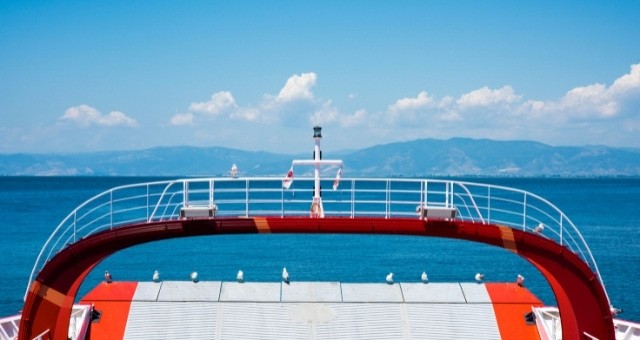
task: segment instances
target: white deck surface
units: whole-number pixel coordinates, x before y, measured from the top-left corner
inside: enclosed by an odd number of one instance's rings
[[[483,284],[436,283],[368,284],[325,282],[258,283],[254,282],[186,282],[167,281],[159,283],[140,283],[134,296],[125,333],[126,339],[148,339],[151,333],[156,339],[413,339],[500,339],[499,331],[487,291]]]

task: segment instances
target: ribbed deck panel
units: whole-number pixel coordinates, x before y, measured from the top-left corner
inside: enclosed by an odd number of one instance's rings
[[[406,304],[407,313],[411,330],[411,339],[501,339],[493,309],[492,304]]]
[[[404,301],[400,286],[401,285],[395,284],[363,283],[343,283],[342,286],[343,302],[402,302]]]
[[[368,303],[344,303],[342,304],[334,304],[329,306],[336,316],[333,320],[316,326],[316,339],[404,339],[405,337],[403,314],[401,310],[401,305],[393,303],[378,304]]]
[[[535,326],[526,326],[523,316],[531,307],[530,301],[540,303],[525,288],[510,284],[442,283],[363,284],[330,282],[252,283],[222,282],[184,282],[168,281],[160,283],[139,283],[134,295],[133,290],[127,294],[131,300],[127,322],[110,323],[111,327],[121,324],[122,330],[93,327],[91,338],[105,339],[114,334],[124,334],[125,339],[355,339],[497,339],[503,338],[536,339]],[[102,285],[91,293],[98,309],[102,310],[104,320],[121,313],[116,305],[129,305],[122,294],[114,297],[117,302],[110,302],[108,296],[113,292],[121,292],[120,283]],[[163,301],[169,294],[174,301]]]
[[[263,283],[251,282],[247,283],[227,282],[223,282],[220,294],[220,301],[235,302],[280,302],[281,288],[281,283]]]
[[[222,316],[220,337],[215,339],[295,339],[308,338],[309,331],[307,325],[300,323],[292,322],[289,311],[292,306],[275,303],[221,303]]]
[[[163,281],[158,297],[158,301],[218,301],[219,299],[221,281],[193,282],[171,281]]]
[[[281,301],[284,302],[342,302],[342,294],[340,282],[291,282],[288,284],[282,284]]]
[[[466,299],[461,287],[458,283],[430,283],[426,284],[422,283],[402,283],[400,284],[404,296],[405,302],[430,303],[466,303]]]
[[[217,311],[217,307],[214,303],[204,302],[141,302],[133,301],[130,308],[129,319],[125,332],[125,339],[210,339],[215,332],[215,323]]]

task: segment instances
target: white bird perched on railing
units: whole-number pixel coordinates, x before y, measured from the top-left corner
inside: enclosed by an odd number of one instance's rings
[[[538,234],[540,234],[544,231],[545,227],[543,223],[539,223],[539,225],[534,228],[533,231]]]
[[[159,282],[160,280],[160,275],[158,271],[159,270],[155,270],[153,274],[152,280],[154,281],[152,282]]]
[[[236,276],[236,278],[237,282],[242,283],[244,282],[244,275],[242,270],[239,270]]]
[[[479,283],[483,281],[485,276],[484,274],[478,273],[475,276],[475,280]]]
[[[283,268],[282,275],[282,279],[284,282],[288,284],[289,282],[289,274],[286,269],[286,268],[287,267]]]
[[[611,315],[615,316],[616,315],[617,315],[623,312],[623,310],[618,308],[616,308],[612,305],[610,305],[610,309]]]
[[[191,281],[195,282],[194,283],[198,282],[198,273],[194,271],[194,272],[191,273],[190,276]]]
[[[393,278],[394,274],[392,272],[390,273],[386,276],[386,283],[388,284],[392,284],[394,283]]]
[[[106,270],[104,276],[106,283],[112,283],[112,278],[111,274],[107,271]]]
[[[427,272],[423,272],[421,275],[421,280],[423,283],[427,283],[428,281],[428,277],[426,273]]]
[[[523,285],[524,287],[524,283],[525,279],[522,275],[518,274],[516,280],[517,285],[522,287]]]

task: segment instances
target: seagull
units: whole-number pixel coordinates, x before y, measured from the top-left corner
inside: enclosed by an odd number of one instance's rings
[[[194,283],[197,282],[198,282],[198,273],[194,271],[190,274],[190,278]]]
[[[153,274],[152,280],[154,281],[152,282],[159,282],[160,280],[160,275],[158,271],[156,269]]]
[[[421,280],[423,283],[427,283],[428,281],[428,277],[426,273],[427,272],[423,272],[421,276]]]
[[[393,278],[394,274],[393,273],[389,273],[386,277],[386,283],[388,284],[392,284],[394,283]]]
[[[524,282],[525,278],[522,275],[518,274],[517,277],[516,281],[519,287],[520,286],[524,286]]]
[[[242,283],[244,282],[244,275],[242,270],[239,270],[236,277],[237,281],[237,282]]]
[[[623,310],[618,308],[616,308],[612,305],[610,305],[610,311],[612,316],[618,315],[619,314],[623,312]]]
[[[485,274],[477,273],[475,276],[475,280],[479,283],[483,281],[485,276],[483,275]]]
[[[106,283],[112,283],[112,278],[111,274],[107,271],[106,270],[104,275]]]
[[[533,229],[534,232],[538,234],[540,234],[544,231],[544,227],[545,228],[543,223],[540,223],[538,226]]]
[[[289,275],[286,269],[287,268],[283,268],[282,273],[282,280],[286,283],[288,284],[289,282]]]

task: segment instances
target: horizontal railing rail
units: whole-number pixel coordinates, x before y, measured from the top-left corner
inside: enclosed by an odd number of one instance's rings
[[[507,187],[451,180],[431,179],[393,179],[366,178],[362,179],[342,179],[338,188],[332,191],[333,179],[321,179],[322,199],[325,217],[359,218],[364,217],[393,218],[423,218],[425,210],[453,211],[452,219],[485,224],[495,224],[539,234],[564,246],[581,257],[602,281],[595,259],[579,230],[565,214],[549,201],[530,192]],[[116,187],[97,195],[78,206],[54,229],[41,250],[31,271],[29,285],[48,260],[70,244],[100,231],[137,223],[179,220],[183,209],[210,209],[217,217],[290,216],[310,216],[310,207],[312,202],[314,180],[309,178],[296,179],[289,189],[282,188],[282,178],[201,178],[151,182]]]

